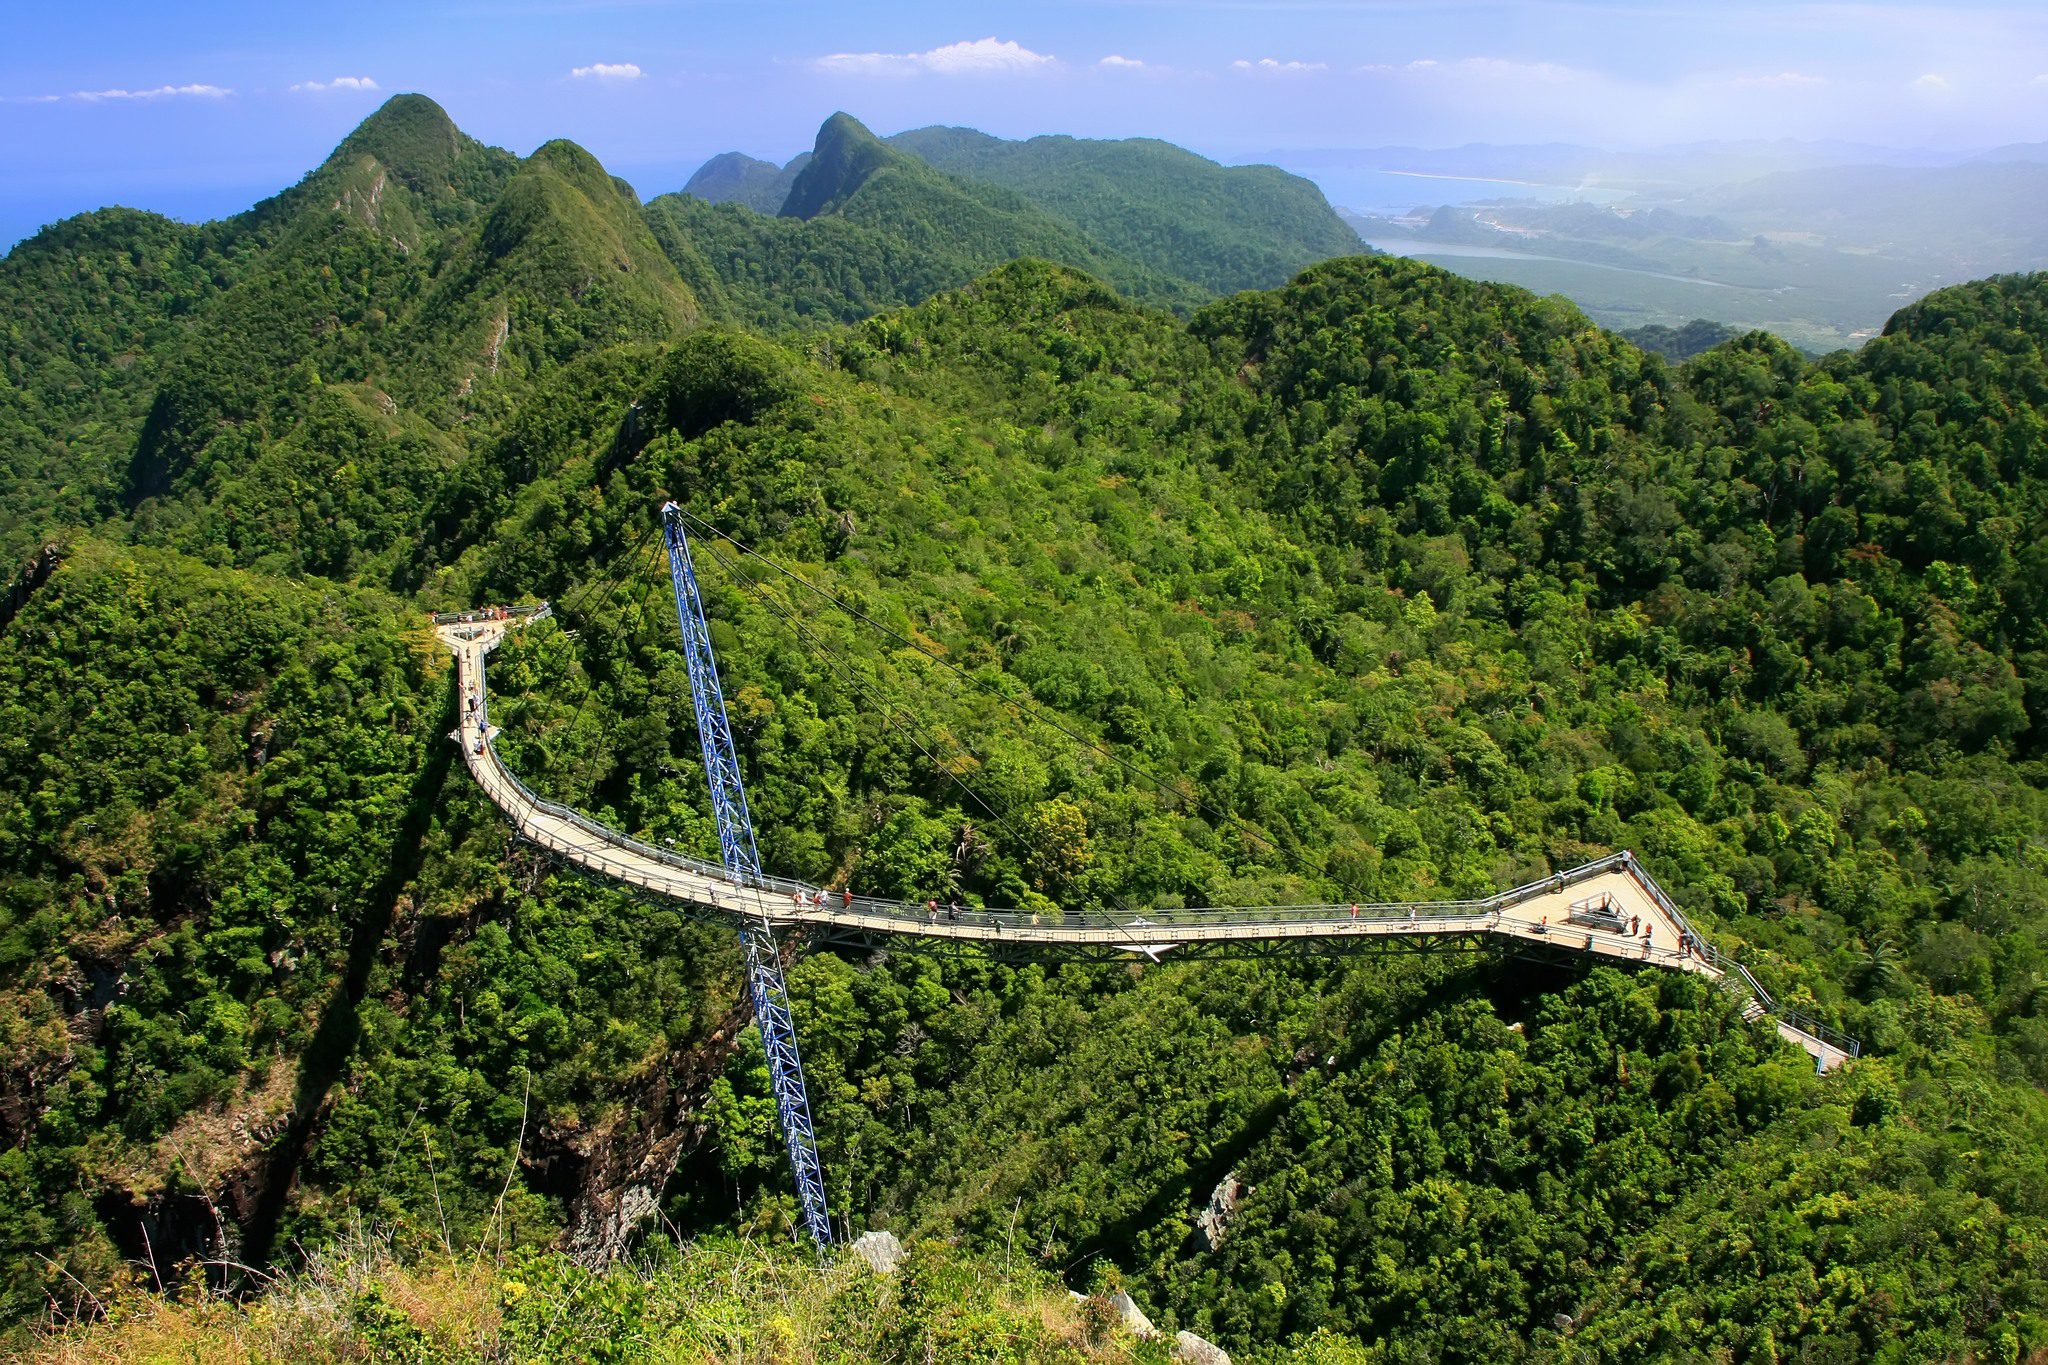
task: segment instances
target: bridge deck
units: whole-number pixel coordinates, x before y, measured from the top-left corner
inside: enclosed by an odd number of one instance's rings
[[[1087,948],[1159,958],[1183,947],[1240,942],[1363,940],[1491,939],[1698,974],[1728,986],[1745,1000],[1745,1016],[1759,1019],[1770,1004],[1744,972],[1734,977],[1711,949],[1687,950],[1684,942],[1702,943],[1682,914],[1627,852],[1479,901],[1164,909],[1126,918],[1106,915],[1043,917],[1023,911],[979,908],[958,911],[838,892],[783,879],[766,878],[761,885],[738,885],[722,868],[641,842],[534,794],[501,761],[492,742],[483,659],[515,620],[437,622],[437,632],[456,657],[460,695],[458,739],[471,775],[526,839],[565,862],[651,893],[715,911],[842,934],[1001,943],[1007,952]],[[1853,1052],[1778,1018],[1777,1032],[1808,1051],[1824,1071],[1839,1065]]]

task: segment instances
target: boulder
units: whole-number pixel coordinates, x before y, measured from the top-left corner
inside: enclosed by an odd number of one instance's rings
[[[1126,1329],[1139,1338],[1148,1339],[1157,1335],[1156,1328],[1126,1291],[1119,1289],[1108,1294],[1108,1301],[1117,1312]]]
[[[853,1252],[867,1262],[874,1272],[885,1275],[893,1273],[905,1254],[899,1239],[893,1233],[884,1230],[865,1232],[850,1245]]]
[[[1174,1350],[1175,1357],[1192,1365],[1231,1365],[1231,1357],[1221,1348],[1190,1331],[1182,1330],[1176,1334]]]

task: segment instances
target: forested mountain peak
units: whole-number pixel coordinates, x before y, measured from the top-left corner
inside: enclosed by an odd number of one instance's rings
[[[734,151],[715,155],[704,162],[685,184],[681,192],[713,203],[744,202],[760,211],[772,212],[780,208],[780,202],[763,210],[752,198],[762,185],[772,182],[781,174],[782,168],[777,164]]]
[[[340,144],[327,163],[345,165],[357,156],[371,156],[411,189],[429,193],[443,191],[452,184],[459,160],[481,146],[461,132],[440,104],[422,94],[406,93],[393,96],[362,122]]]
[[[735,151],[717,154],[707,159],[687,181],[682,192],[714,202],[722,202],[731,197],[729,190],[764,176],[779,174],[781,168],[778,164]]]
[[[808,219],[840,207],[863,187],[870,177],[883,167],[905,164],[909,159],[892,149],[851,115],[839,111],[826,120],[819,130],[810,161],[800,170],[780,211],[781,216]]]
[[[544,169],[576,186],[581,192],[595,200],[610,197],[622,198],[636,208],[640,205],[638,196],[629,183],[611,175],[594,155],[575,142],[565,139],[553,139],[541,145],[525,162],[527,167]]]
[[[208,241],[227,252],[272,243],[291,232],[324,232],[324,214],[336,212],[408,251],[424,249],[444,229],[473,224],[488,208],[520,163],[512,153],[483,144],[462,133],[438,103],[423,95],[395,95],[354,129],[334,151],[298,184],[240,214],[204,228]]]
[[[1186,275],[1216,293],[1274,286],[1316,260],[1359,252],[1360,243],[1312,182],[1268,166],[1226,166],[1166,141],[1149,138],[1094,140],[1051,134],[1014,142],[966,128],[927,127],[898,134],[887,140],[942,171],[1015,191],[1041,208],[1084,229],[1110,249],[1160,268]]]
[[[590,303],[595,296],[606,296],[632,311],[635,324],[661,335],[697,316],[693,296],[649,231],[632,188],[609,174],[592,154],[571,141],[557,140],[544,144],[520,165],[491,210],[478,239],[483,253],[511,273],[503,287],[531,290],[538,297]]]
[[[723,153],[708,159],[691,178],[681,193],[713,204],[730,203],[743,205],[759,213],[773,216],[779,213],[797,176],[812,159],[813,153],[807,149],[781,167],[737,152]]]

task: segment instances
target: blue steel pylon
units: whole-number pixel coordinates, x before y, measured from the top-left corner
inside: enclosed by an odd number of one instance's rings
[[[692,696],[725,869],[744,883],[761,880],[760,860],[682,517],[678,505],[669,501],[660,510]],[[742,923],[740,933],[755,1016],[761,1033],[783,1134],[806,1226],[821,1251],[832,1242],[824,1185],[785,979],[771,927],[765,920],[757,924]]]

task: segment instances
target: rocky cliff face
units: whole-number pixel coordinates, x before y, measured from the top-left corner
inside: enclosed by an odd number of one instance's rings
[[[1197,1232],[1206,1251],[1214,1252],[1222,1246],[1228,1234],[1230,1225],[1248,1190],[1240,1179],[1237,1171],[1233,1170],[1222,1179],[1212,1192],[1207,1206],[1196,1216]]]

